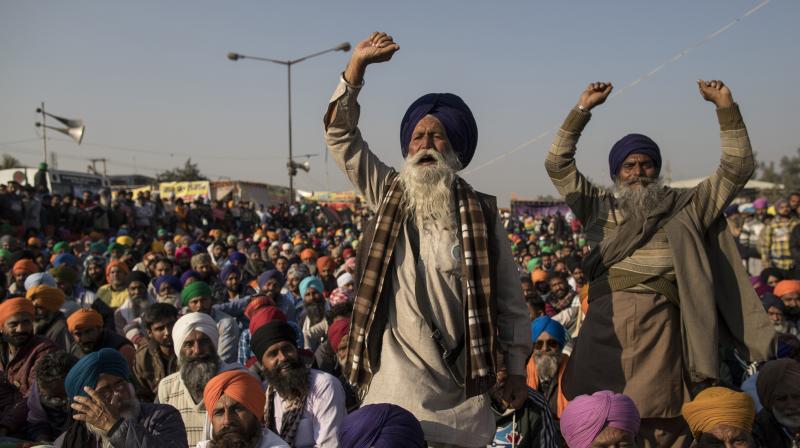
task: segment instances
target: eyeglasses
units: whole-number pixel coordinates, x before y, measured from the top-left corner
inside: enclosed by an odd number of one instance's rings
[[[129,382],[123,379],[121,379],[116,382],[110,385],[105,386],[96,390],[96,391],[104,400],[109,401],[113,398],[113,395],[117,394],[121,394],[127,390]]]
[[[534,344],[534,348],[540,350],[544,348],[546,343],[546,347],[556,350],[560,347],[560,345],[558,341],[553,339],[550,339],[545,341],[543,340],[537,340]]]

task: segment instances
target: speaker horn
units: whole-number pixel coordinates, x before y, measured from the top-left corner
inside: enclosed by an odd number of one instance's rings
[[[297,164],[296,166],[301,169],[307,172],[311,171],[310,170],[310,162],[308,161],[306,161],[301,164]]]
[[[59,128],[50,126],[37,122],[36,127],[45,127],[60,132],[69,136],[78,144],[80,144],[84,135],[85,125],[81,119],[71,119],[65,118],[51,114],[45,111],[44,114],[58,121],[68,127],[64,128]],[[42,109],[37,109],[37,113],[41,113]]]

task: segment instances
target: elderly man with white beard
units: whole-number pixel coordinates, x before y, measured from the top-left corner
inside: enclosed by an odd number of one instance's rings
[[[496,428],[488,394],[499,373],[507,373],[502,395],[507,404],[519,409],[527,397],[524,374],[526,358],[530,352],[530,324],[518,277],[494,198],[477,192],[455,173],[469,164],[477,144],[477,125],[468,107],[456,94],[425,94],[410,106],[401,124],[401,149],[406,161],[399,172],[381,162],[364,141],[357,126],[360,109],[356,100],[367,65],[388,61],[399,48],[390,35],[376,32],[355,47],[350,61],[325,114],[326,142],[333,158],[376,213],[360,245],[357,291],[343,376],[358,389],[364,404],[391,403],[409,410],[420,421],[429,446],[486,446],[492,439]]]
[[[564,373],[563,389],[567,399],[608,389],[632,397],[641,415],[640,446],[681,446],[691,440],[686,424],[681,418],[681,406],[703,387],[719,380],[720,345],[735,348],[743,359],[754,361],[765,360],[774,331],[746,275],[722,213],[752,175],[755,163],[743,119],[728,87],[720,81],[697,81],[701,96],[716,106],[720,127],[722,155],[718,170],[692,190],[671,189],[660,184],[661,152],[655,142],[642,134],[628,134],[614,145],[609,154],[609,170],[616,187],[608,192],[592,184],[575,166],[576,143],[595,106],[604,103],[613,88],[609,82],[590,83],[560,128],[544,163],[550,178],[578,219],[585,224],[590,251],[582,266],[589,282],[589,310]]]
[[[141,448],[174,448],[187,447],[186,432],[180,415],[174,407],[163,404],[142,403],[136,397],[127,361],[116,350],[105,348],[85,356],[71,368],[64,381],[65,388],[73,413],[73,420],[66,432],[55,441],[54,446],[63,448],[100,446],[114,448],[136,447]]]

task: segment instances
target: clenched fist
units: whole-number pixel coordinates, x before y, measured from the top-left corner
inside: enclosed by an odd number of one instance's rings
[[[604,103],[613,89],[613,86],[611,82],[595,82],[588,85],[581,95],[578,104],[584,110],[588,111],[596,106]]]
[[[374,32],[366,39],[358,43],[354,49],[349,63],[345,73],[345,79],[352,84],[361,84],[366,67],[369,64],[385,62],[391,59],[394,53],[398,51],[400,47],[396,44],[391,36],[383,32]]]
[[[713,80],[709,81],[699,80],[697,81],[701,96],[706,100],[714,104],[718,108],[723,108],[731,106],[733,102],[732,94],[729,88],[720,80]]]

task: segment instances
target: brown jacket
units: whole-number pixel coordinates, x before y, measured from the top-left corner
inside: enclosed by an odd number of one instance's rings
[[[31,340],[16,353],[12,358],[8,359],[8,346],[2,343],[2,359],[0,363],[0,427],[6,428],[15,431],[24,427],[27,416],[27,409],[26,398],[35,379],[34,374],[34,367],[43,356],[59,349],[50,340],[39,336],[32,336]]]
[[[169,359],[165,360],[157,343],[149,339],[147,344],[140,347],[136,353],[133,371],[136,381],[137,395],[143,400],[152,402],[157,395],[158,387],[160,380],[178,370],[178,365],[175,353],[171,351]]]

